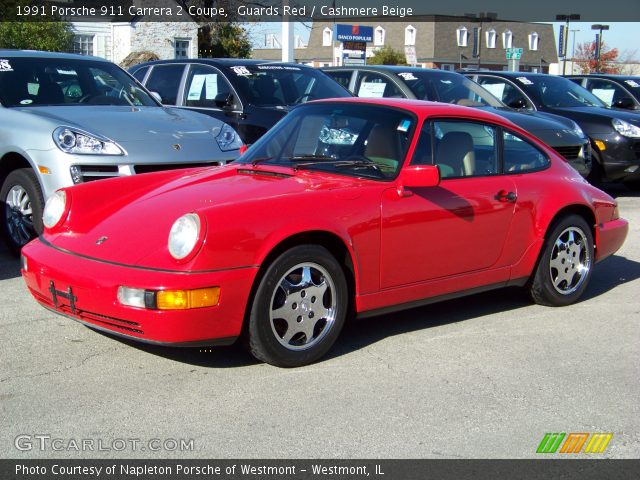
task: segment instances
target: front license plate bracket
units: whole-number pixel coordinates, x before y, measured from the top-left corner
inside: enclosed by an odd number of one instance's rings
[[[54,308],[58,309],[58,297],[66,299],[69,301],[69,306],[73,315],[77,313],[76,305],[77,297],[73,293],[71,285],[68,287],[66,291],[56,290],[55,285],[53,280],[51,280],[49,290],[52,296],[52,300]]]

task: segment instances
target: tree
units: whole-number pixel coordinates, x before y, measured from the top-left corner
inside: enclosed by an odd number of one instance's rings
[[[580,43],[576,49],[575,62],[583,73],[599,72],[600,73],[619,73],[620,66],[615,63],[618,57],[618,48],[610,49],[603,41],[601,48],[599,59],[595,59],[596,41]]]
[[[0,22],[0,48],[23,49],[27,49],[48,51],[67,52],[71,50],[73,39],[73,34],[70,23],[65,22]]]
[[[200,28],[198,34],[198,44],[201,57],[220,58],[251,58],[252,46],[246,31],[241,25],[231,22],[221,22],[219,23],[210,23]]]
[[[404,54],[395,50],[388,46],[384,46],[376,51],[373,56],[369,57],[367,60],[367,64],[376,65],[407,65],[406,58]]]

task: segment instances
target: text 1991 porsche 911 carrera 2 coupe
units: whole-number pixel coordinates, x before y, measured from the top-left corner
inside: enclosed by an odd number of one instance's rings
[[[319,359],[335,342],[348,314],[366,316],[508,285],[526,286],[534,302],[555,307],[575,302],[585,290],[595,264],[620,249],[629,228],[611,197],[589,184],[554,151],[512,123],[493,114],[465,107],[407,100],[375,99],[345,99],[309,103],[294,110],[234,163],[221,167],[153,173],[61,189],[48,199],[44,213],[45,232],[22,250],[22,274],[31,293],[43,306],[97,329],[151,343],[189,346],[227,344],[241,337],[256,358],[283,367],[304,365]]]

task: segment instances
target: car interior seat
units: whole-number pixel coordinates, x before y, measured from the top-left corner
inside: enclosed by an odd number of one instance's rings
[[[60,86],[45,76],[41,76],[39,86],[38,93],[36,97],[36,103],[41,104],[64,104],[65,102],[64,95]]]
[[[275,94],[277,87],[275,80],[270,77],[263,76],[255,79],[252,86],[255,94],[255,97],[260,100],[260,103],[270,105],[280,105],[284,103],[282,99],[277,98]]]
[[[473,140],[470,134],[466,132],[447,132],[438,143],[436,159],[440,169],[442,177],[453,177],[473,175],[475,170],[475,156]]]
[[[395,170],[401,157],[401,151],[398,134],[396,130],[387,126],[378,124],[373,127],[368,136],[364,152],[364,156],[373,161],[384,171],[391,171],[395,172]]]

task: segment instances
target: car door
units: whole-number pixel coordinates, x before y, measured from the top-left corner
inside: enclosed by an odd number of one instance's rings
[[[441,174],[441,184],[436,187],[412,189],[412,195],[400,196],[393,188],[384,192],[382,202],[381,265],[381,288],[388,288],[489,269],[498,266],[514,211],[517,195],[513,179],[500,173],[498,128],[490,124],[449,119],[440,119],[427,122],[423,126],[411,164],[437,164]]]
[[[586,88],[592,93],[605,103],[608,107],[628,109],[631,110],[638,108],[637,103],[633,96],[624,88],[615,82],[605,79],[591,78],[587,80]]]
[[[524,92],[510,81],[500,77],[478,75],[474,80],[484,88],[508,106],[512,108],[534,110],[533,104]]]
[[[172,63],[170,64],[160,64],[154,65],[151,71],[148,75],[145,81],[145,86],[149,91],[158,93],[161,98],[161,104],[169,106],[174,106],[178,105],[179,95],[183,76],[185,71],[186,65],[182,64]]]
[[[390,76],[382,73],[360,70],[353,92],[359,97],[372,98],[406,98],[400,87],[396,83]]]

